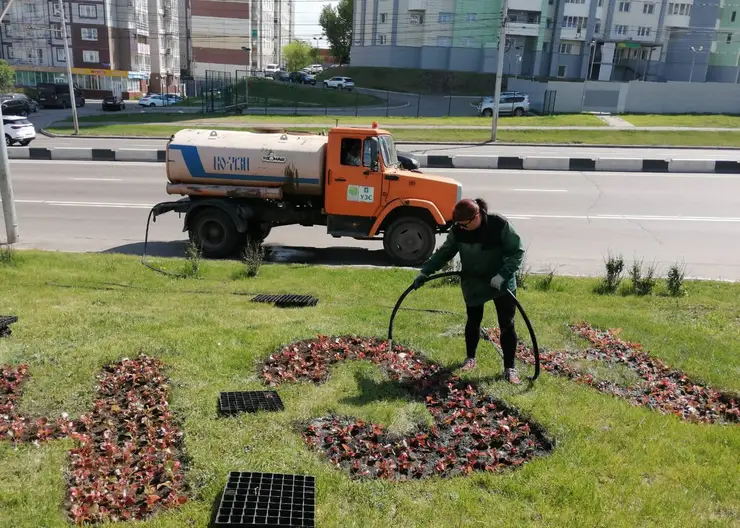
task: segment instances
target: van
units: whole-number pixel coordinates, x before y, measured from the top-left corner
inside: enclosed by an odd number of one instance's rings
[[[274,63],[270,63],[272,64],[267,64],[265,67],[265,76],[268,77],[273,77],[276,73],[280,71],[279,65]]]
[[[37,85],[38,95],[38,100],[41,107],[48,108],[56,107],[61,108],[71,108],[71,101],[68,84],[54,83],[41,83]],[[80,107],[85,107],[85,99],[83,93],[76,85],[74,88],[75,106]]]

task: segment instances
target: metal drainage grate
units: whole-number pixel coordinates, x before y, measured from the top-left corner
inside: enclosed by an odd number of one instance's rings
[[[18,316],[8,316],[0,315],[0,337],[10,336],[11,332],[9,325],[10,325],[18,321]]]
[[[230,472],[216,515],[215,527],[252,527],[259,526],[282,527],[315,527],[315,478],[311,476],[245,472]]]
[[[255,296],[251,300],[251,302],[272,303],[277,307],[312,307],[317,305],[318,299],[309,295],[283,294],[279,295],[265,294]]]
[[[284,407],[280,397],[276,391],[248,391],[246,392],[224,392],[220,393],[219,404],[219,413],[227,415],[245,412],[270,411],[283,411]]]

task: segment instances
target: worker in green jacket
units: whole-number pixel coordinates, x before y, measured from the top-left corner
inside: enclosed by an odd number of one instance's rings
[[[517,341],[515,326],[516,305],[506,291],[516,292],[516,273],[522,263],[524,252],[522,241],[512,225],[502,216],[489,213],[485,200],[463,199],[456,204],[453,211],[453,225],[444,243],[424,264],[414,282],[415,287],[420,287],[429,276],[437,272],[459,252],[461,265],[461,287],[467,310],[467,320],[465,330],[467,357],[462,370],[472,370],[476,365],[476,352],[480,336],[485,303],[492,299],[496,307],[501,336],[500,340],[504,358],[504,379],[514,384],[520,383],[515,367],[515,356]]]

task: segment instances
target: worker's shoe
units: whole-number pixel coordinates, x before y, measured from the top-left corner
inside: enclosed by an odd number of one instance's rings
[[[519,380],[518,374],[515,368],[504,368],[504,379],[510,383],[517,385],[521,383],[520,378]]]
[[[473,370],[476,366],[476,360],[473,358],[467,358],[461,368],[462,371],[468,371]]]

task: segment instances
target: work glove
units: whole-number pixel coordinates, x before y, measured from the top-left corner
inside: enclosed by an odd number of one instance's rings
[[[427,281],[427,276],[421,273],[414,279],[413,284],[414,289],[418,289],[419,288]]]
[[[500,275],[497,274],[497,275],[492,278],[490,282],[490,285],[495,289],[500,290],[504,282],[504,278]]]

